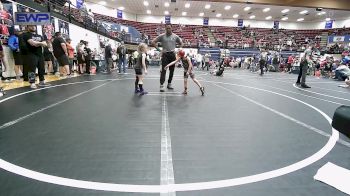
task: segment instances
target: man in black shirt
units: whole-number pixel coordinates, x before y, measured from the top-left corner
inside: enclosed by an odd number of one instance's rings
[[[110,42],[105,48],[105,59],[106,61],[107,73],[111,73],[111,68],[113,64],[112,54],[112,50]]]
[[[28,75],[30,85],[31,84],[30,88],[38,88],[35,84],[35,74],[36,68],[38,69],[39,81],[39,86],[47,86],[44,81],[45,80],[44,76],[45,72],[44,63],[43,50],[42,46],[43,47],[47,46],[46,42],[44,41],[42,36],[37,34],[36,33],[36,26],[34,25],[28,25],[27,28],[28,32],[22,34],[23,38],[22,38],[25,45],[25,50],[21,51],[25,58],[23,60],[23,65],[29,68]]]
[[[87,40],[85,43],[84,52],[84,56],[86,63],[86,74],[90,74],[90,69],[92,54],[92,52],[88,45],[88,44]]]
[[[127,50],[125,46],[123,41],[122,41],[120,46],[117,48],[117,52],[119,56],[118,69],[120,75],[122,72],[122,70],[125,75],[126,71],[126,56]]]
[[[63,38],[60,32],[56,32],[55,34],[55,38],[52,43],[54,56],[55,56],[59,65],[59,67],[60,75],[63,76],[65,72],[68,76],[70,75],[69,62],[68,56],[68,52],[65,40]]]

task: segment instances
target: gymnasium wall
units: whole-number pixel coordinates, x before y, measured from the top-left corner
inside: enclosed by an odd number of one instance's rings
[[[326,21],[310,22],[286,22],[280,21],[280,28],[287,29],[324,29]],[[164,22],[164,16],[139,15],[128,13],[124,11],[123,14],[123,19],[135,21],[148,23],[151,21],[154,23],[159,23]],[[175,24],[198,25],[203,25],[203,18],[199,17],[171,17],[171,23]],[[87,7],[93,11],[93,12],[113,17],[117,17],[117,10],[115,9],[107,8],[101,5],[95,4],[87,3]],[[237,19],[209,18],[209,26],[223,26],[236,27],[238,22]],[[254,28],[273,28],[273,21],[244,20],[244,24],[245,26],[249,25]],[[337,20],[333,24],[333,28],[337,28],[350,27],[350,17],[349,19]]]

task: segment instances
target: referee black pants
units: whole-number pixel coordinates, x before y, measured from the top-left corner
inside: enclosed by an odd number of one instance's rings
[[[164,67],[168,65],[170,63],[176,60],[176,57],[174,52],[165,52],[167,53],[163,53],[162,58],[162,67],[160,80],[160,84],[163,85],[165,81],[166,74],[166,70],[164,70]],[[170,73],[169,74],[168,83],[171,83],[172,81],[175,68],[175,65],[170,67],[169,68]]]

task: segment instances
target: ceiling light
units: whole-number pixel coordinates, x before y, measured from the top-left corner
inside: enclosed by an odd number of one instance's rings
[[[230,10],[232,8],[230,7],[232,6],[228,5],[223,8],[226,10]]]
[[[270,8],[267,8],[263,9],[263,12],[269,12],[270,10]]]
[[[255,15],[252,15],[248,18],[253,19],[255,18]]]
[[[264,19],[268,20],[272,19],[272,16],[269,16]]]
[[[223,14],[220,13],[216,14],[216,17],[221,17],[222,15]]]
[[[149,6],[149,2],[147,1],[145,1],[143,2],[144,6]]]
[[[331,18],[327,18],[324,20],[329,21],[331,20]]]
[[[104,5],[108,4],[105,2],[107,1],[100,1],[99,4]]]
[[[204,16],[204,13],[200,13],[199,16]]]
[[[297,22],[304,21],[304,18],[300,18],[296,20],[299,21]]]
[[[169,11],[164,11],[165,16],[166,15],[169,15]]]
[[[118,7],[118,10],[124,10],[126,8],[122,7]]]
[[[205,9],[210,9],[211,5],[210,4],[206,4],[205,7]]]
[[[238,14],[234,14],[233,17],[234,18],[238,18],[240,16]]]
[[[316,14],[320,16],[326,14],[326,12],[324,11]]]
[[[289,9],[285,9],[280,12],[285,13],[286,13],[290,11]]]
[[[189,8],[190,7],[190,3],[186,3],[185,6],[185,8]]]
[[[165,2],[164,5],[165,7],[169,7],[170,3],[169,5],[169,2]]]
[[[303,14],[309,13],[307,12],[309,11],[305,10],[298,13]]]
[[[151,14],[151,10],[147,10],[147,14]]]
[[[246,7],[245,6],[244,11],[248,11],[252,8],[250,7]]]
[[[282,21],[288,20],[288,17],[284,17],[280,20],[284,20]]]
[[[187,12],[182,12],[182,16],[186,16],[187,14]]]

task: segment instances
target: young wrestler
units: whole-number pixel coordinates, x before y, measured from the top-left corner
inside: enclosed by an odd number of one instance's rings
[[[144,95],[148,93],[143,89],[143,72],[142,72],[144,69],[144,73],[147,74],[146,62],[146,58],[147,46],[145,43],[141,43],[138,47],[138,51],[139,55],[138,55],[136,63],[134,67],[135,73],[136,73],[135,88],[135,93],[140,93],[140,95]]]
[[[186,95],[187,93],[187,81],[189,75],[192,79],[198,86],[199,87],[203,97],[204,93],[204,88],[195,77],[194,73],[192,71],[193,66],[189,57],[186,56],[184,51],[182,50],[181,49],[178,53],[178,56],[176,60],[168,64],[164,69],[166,69],[171,66],[175,66],[176,63],[181,61],[184,69],[184,89],[183,94]]]

